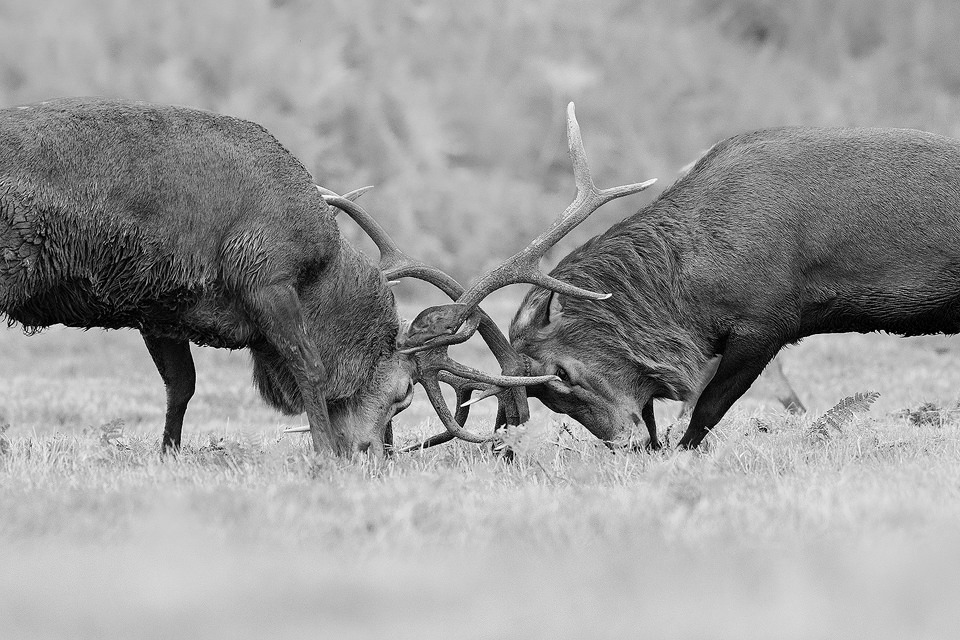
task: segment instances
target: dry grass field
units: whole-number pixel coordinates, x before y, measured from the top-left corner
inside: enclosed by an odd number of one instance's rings
[[[814,337],[784,352],[784,368],[811,412],[799,417],[785,415],[761,385],[736,405],[701,452],[615,453],[537,405],[530,424],[507,435],[519,456],[509,465],[480,447],[458,444],[381,461],[313,456],[306,437],[280,435],[284,426],[303,422],[266,409],[251,387],[247,355],[197,348],[198,390],[187,412],[183,453],[166,459],[158,455],[164,400],[163,386],[137,333],[54,329],[30,338],[13,329],[0,332],[0,638],[651,638],[716,639],[957,638],[960,577],[960,340],[940,337],[905,340],[883,335]],[[563,138],[563,107],[574,99],[597,181],[603,187],[659,176],[665,187],[680,168],[726,134],[780,124],[909,126],[960,137],[960,5],[952,0],[707,0],[643,1],[308,0],[0,2],[0,105],[67,95],[107,95],[198,106],[255,120],[270,129],[327,186],[342,191],[374,182],[365,204],[411,254],[440,265],[464,280],[517,249],[562,210],[573,190]],[[871,408],[818,436],[813,421],[843,398],[867,390],[882,394]],[[643,204],[635,197],[606,206],[548,257],[547,262]],[[398,420],[398,436],[410,442],[439,428],[422,396]],[[518,287],[497,295],[490,310],[505,325],[523,292]],[[405,285],[398,291],[407,312],[434,300],[424,287]],[[492,362],[471,342],[460,355],[489,367]],[[493,405],[475,407],[476,424],[490,423]],[[369,248],[357,229],[344,221],[344,234]],[[677,407],[658,407],[664,429]]]
[[[953,605],[960,592],[960,413],[956,412],[959,343],[946,338],[904,340],[885,335],[813,338],[785,352],[785,368],[811,409],[811,416],[786,416],[760,386],[741,401],[700,454],[670,450],[655,454],[610,452],[575,424],[566,426],[537,404],[531,424],[509,435],[520,456],[509,465],[476,446],[459,444],[385,460],[315,458],[303,436],[281,436],[283,425],[300,423],[263,407],[250,385],[247,355],[197,348],[198,392],[188,411],[183,453],[172,460],[159,457],[163,389],[137,333],[62,330],[27,338],[14,329],[0,333],[5,365],[0,395],[6,427],[0,443],[0,636],[6,638],[200,637],[597,638],[940,638],[960,632]],[[821,439],[811,433],[814,419],[846,395],[870,389],[882,393],[875,405]],[[398,436],[408,442],[439,427],[420,398],[398,421]],[[942,409],[909,418],[899,412],[928,402]],[[493,406],[477,406],[478,425],[490,420]],[[462,357],[480,364],[479,348],[469,347]],[[663,405],[660,422],[668,425],[675,407]]]

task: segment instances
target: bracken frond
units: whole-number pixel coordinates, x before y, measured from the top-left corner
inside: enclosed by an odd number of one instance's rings
[[[814,422],[809,433],[822,438],[829,438],[831,434],[831,429],[841,433],[844,426],[850,422],[856,414],[869,411],[870,407],[881,395],[877,392],[860,392],[844,398]]]
[[[100,445],[107,448],[124,448],[124,444],[122,440],[124,433],[124,421],[120,418],[115,418],[101,425],[100,424],[98,437]]]

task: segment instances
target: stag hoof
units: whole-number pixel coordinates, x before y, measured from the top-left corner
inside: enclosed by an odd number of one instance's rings
[[[181,452],[180,444],[171,444],[165,443],[161,445],[159,452],[161,459],[166,459],[171,458],[176,459]]]
[[[642,443],[638,440],[631,441],[627,447],[630,452],[637,453],[649,453],[661,451],[664,449],[663,445],[657,438],[647,438]]]

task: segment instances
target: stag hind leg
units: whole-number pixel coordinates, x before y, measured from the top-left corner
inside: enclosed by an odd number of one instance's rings
[[[688,428],[678,444],[683,448],[695,448],[700,444],[707,434],[721,419],[737,399],[741,397],[756,379],[776,353],[776,349],[772,349],[755,340],[739,339],[730,338],[716,371],[696,402]]]
[[[300,389],[315,451],[330,447],[339,455],[350,454],[348,436],[331,423],[323,390],[327,381],[327,373],[314,345],[307,333],[300,301],[293,286],[288,284],[280,284],[261,288],[251,296],[248,302],[253,316],[263,336],[288,364]]]
[[[785,408],[792,413],[805,413],[807,410],[784,373],[779,358],[775,358],[765,370],[764,373],[775,387],[775,394],[777,398]]]
[[[194,394],[196,377],[195,368],[188,341],[146,335],[142,334],[146,346],[166,387],[167,402],[164,431],[162,442],[162,452],[175,451],[180,448],[183,419],[189,401]]]

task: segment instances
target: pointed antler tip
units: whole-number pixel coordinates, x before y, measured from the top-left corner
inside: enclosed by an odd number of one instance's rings
[[[574,103],[572,102],[568,104],[567,115],[568,141],[571,136],[578,138],[580,137],[580,129],[575,112]],[[582,141],[577,144],[577,146],[582,146]]]
[[[373,185],[369,185],[354,190],[346,194],[345,193],[343,197],[348,200],[354,201],[367,192],[373,189],[374,187]]]
[[[367,192],[374,188],[374,186],[370,185],[362,187],[341,195],[329,189],[317,184],[314,185],[328,203],[330,198],[337,198],[341,197],[350,201],[354,201]]]
[[[311,431],[309,426],[296,426],[294,427],[288,427],[283,430],[283,433],[302,433]]]

